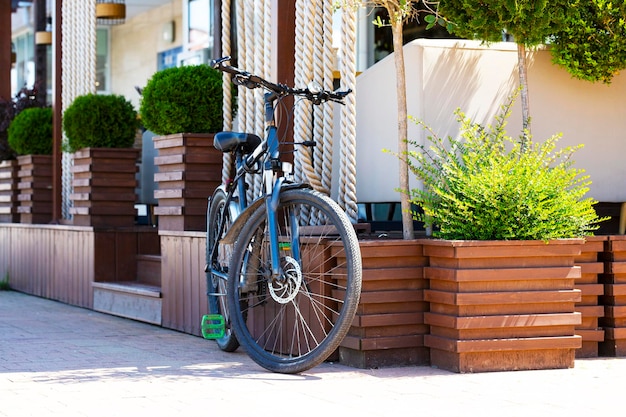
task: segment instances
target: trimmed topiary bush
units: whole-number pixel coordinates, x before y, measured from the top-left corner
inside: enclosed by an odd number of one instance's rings
[[[140,108],[140,113],[143,125],[149,130],[159,135],[165,135],[177,133],[213,133],[221,130],[223,125],[223,109],[222,74],[209,66],[204,65],[167,68],[154,74],[143,89]]]
[[[20,112],[10,124],[8,130],[8,142],[10,147],[19,155],[51,155],[53,148],[52,118],[53,114],[51,108],[28,108]]]
[[[38,92],[37,87],[30,89],[25,87],[18,92],[15,97],[9,100],[0,97],[0,161],[5,160],[15,159],[16,153],[8,144],[8,128],[16,116],[22,111],[28,108],[37,107],[45,107],[45,103],[39,100],[37,96]]]
[[[120,95],[107,95],[87,94],[76,98],[63,114],[63,128],[68,140],[67,147],[69,152],[74,152],[83,148],[131,148],[134,142],[139,125],[137,113],[130,102]]]
[[[421,122],[417,122],[433,135],[428,137],[430,147],[410,142],[416,149],[403,156],[417,178],[423,182],[423,187],[411,190],[411,201],[423,208],[424,214],[413,213],[416,218],[434,226],[433,235],[444,239],[483,240],[545,240],[582,237],[592,234],[601,220],[594,211],[594,199],[584,197],[588,190],[589,178],[582,170],[573,167],[572,154],[583,145],[556,150],[556,144],[560,136],[556,135],[541,143],[530,140],[523,147],[521,142],[506,135],[506,120],[510,113],[510,104],[497,119],[496,126],[485,127],[472,122],[458,110],[456,114],[461,125],[460,138],[443,140]]]

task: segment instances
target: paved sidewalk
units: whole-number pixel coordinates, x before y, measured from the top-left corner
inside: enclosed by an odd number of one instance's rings
[[[577,359],[575,368],[563,370],[503,372],[476,374],[456,374],[428,367],[411,367],[371,370],[360,370],[336,364],[324,364],[302,375],[283,375],[268,373],[248,359],[244,352],[228,354],[220,351],[214,343],[200,338],[164,329],[14,292],[0,292],[0,417],[147,416],[317,416],[390,416],[399,414],[413,416],[575,416],[626,413],[623,398],[626,381],[626,359]]]

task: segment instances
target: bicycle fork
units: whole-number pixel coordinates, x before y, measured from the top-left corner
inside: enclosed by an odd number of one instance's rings
[[[292,209],[287,213],[282,213],[282,215],[289,216],[289,223],[290,231],[283,231],[288,234],[289,241],[281,240],[281,232],[278,223],[278,209],[280,201],[280,194],[285,178],[280,177],[273,181],[268,181],[270,184],[265,187],[271,189],[265,201],[270,252],[271,256],[271,276],[280,282],[285,279],[281,261],[281,251],[291,251],[291,258],[301,265],[300,248],[300,240],[297,214]]]

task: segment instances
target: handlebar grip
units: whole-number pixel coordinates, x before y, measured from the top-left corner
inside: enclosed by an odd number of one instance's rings
[[[341,99],[345,98],[345,97],[351,93],[352,93],[352,89],[346,89],[348,90],[336,91],[332,92],[331,95],[332,98]]]
[[[210,61],[210,66],[215,69],[216,69],[221,66],[222,63],[227,62],[231,60],[231,57],[229,56],[223,56],[225,57],[218,58]]]

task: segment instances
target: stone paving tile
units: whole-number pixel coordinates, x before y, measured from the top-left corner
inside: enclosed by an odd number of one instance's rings
[[[244,352],[226,353],[219,350],[214,343],[189,335],[14,292],[0,292],[0,417],[77,417],[155,416],[266,416],[289,415],[322,417],[348,415],[380,417],[401,413],[412,416],[574,416],[625,413],[622,398],[626,379],[626,359],[610,358],[577,360],[574,369],[557,370],[456,374],[429,367],[410,367],[363,370],[327,363],[300,375],[284,375],[268,373],[249,360]]]

